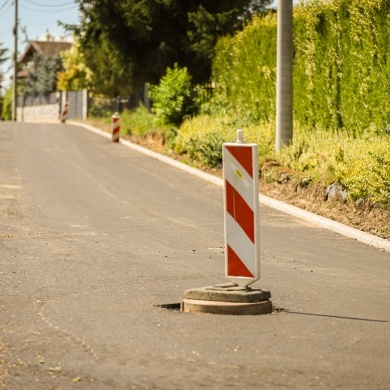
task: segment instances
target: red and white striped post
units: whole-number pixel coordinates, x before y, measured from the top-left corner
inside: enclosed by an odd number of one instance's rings
[[[112,117],[112,142],[119,142],[120,134],[120,117],[116,112]]]
[[[269,291],[248,287],[260,278],[260,257],[259,234],[259,200],[258,187],[259,183],[258,172],[258,149],[256,144],[247,144],[243,142],[242,130],[237,130],[237,143],[226,143],[222,144],[223,162],[224,187],[225,231],[225,275],[230,281],[226,283],[194,289],[186,290],[180,308],[184,312],[194,312],[236,315],[252,315],[272,313],[271,295]]]
[[[62,112],[61,119],[61,123],[66,123],[67,115],[68,117],[69,107],[69,102],[67,101],[66,100],[64,108]]]
[[[258,151],[257,144],[243,144],[242,130],[237,130],[237,143],[223,143],[224,202],[225,224],[225,276],[238,285],[247,286],[260,279],[260,254],[258,216],[259,204],[258,189],[259,182],[258,173]]]

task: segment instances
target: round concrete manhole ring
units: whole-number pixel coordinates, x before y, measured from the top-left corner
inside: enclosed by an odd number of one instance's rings
[[[186,312],[218,314],[229,315],[253,315],[268,314],[272,313],[272,302],[268,300],[264,301],[256,302],[244,303],[213,301],[190,299],[184,298],[181,304],[181,311]]]

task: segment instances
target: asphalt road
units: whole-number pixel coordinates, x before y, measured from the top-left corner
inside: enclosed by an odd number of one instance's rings
[[[221,188],[76,126],[44,124],[0,123],[0,388],[29,390],[66,389],[390,389],[390,254],[266,207],[260,207],[262,278],[255,286],[271,291],[275,312],[260,316],[230,316],[184,313],[159,307],[180,302],[186,289],[224,282],[223,202]]]

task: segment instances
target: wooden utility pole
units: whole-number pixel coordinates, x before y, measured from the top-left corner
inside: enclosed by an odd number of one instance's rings
[[[283,146],[291,143],[293,134],[293,0],[279,0],[277,10],[277,74],[276,103],[276,152],[280,151]]]
[[[18,0],[14,0],[15,10],[14,31],[13,29],[14,37],[14,59],[13,57],[14,62],[13,83],[13,87],[12,116],[12,120],[15,121],[17,120],[17,73],[18,68],[17,64],[18,48]]]

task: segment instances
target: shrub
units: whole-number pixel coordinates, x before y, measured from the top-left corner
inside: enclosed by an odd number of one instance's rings
[[[337,179],[334,173],[345,143],[349,137],[345,134],[338,134],[324,131],[320,128],[310,129],[295,124],[293,138],[291,145],[284,147],[278,155],[278,161],[283,165],[287,166],[296,171],[303,172],[316,180],[329,184]]]
[[[9,88],[8,88],[3,99],[3,106],[1,115],[4,120],[11,120],[12,118],[12,93],[13,95],[12,87],[11,87]]]
[[[125,134],[132,134],[142,136],[148,133],[154,133],[159,132],[155,125],[154,115],[149,112],[143,105],[133,110],[126,111],[121,114],[122,129]]]
[[[109,117],[114,114],[114,112],[118,111],[118,104],[115,99],[110,98],[106,98],[99,96],[95,96],[91,101],[91,106],[89,107],[88,116],[95,118],[100,118]]]
[[[178,133],[174,141],[174,151],[180,154],[187,154],[192,160],[196,160],[209,167],[220,167],[222,163],[222,143],[227,142],[235,142],[237,129],[242,128],[244,132],[244,140],[248,143],[257,143],[259,151],[260,163],[267,157],[273,155],[274,135],[273,127],[270,123],[262,126],[246,125],[241,121],[233,119],[227,116],[214,117],[206,115],[200,115],[191,119],[185,121],[178,131]]]
[[[191,77],[186,68],[179,68],[177,64],[175,64],[173,69],[168,67],[166,75],[161,80],[159,85],[152,86],[149,93],[153,103],[152,110],[156,115],[156,120],[158,124],[179,126],[182,122],[194,112],[194,104],[191,95]]]
[[[390,143],[386,137],[373,136],[368,139],[362,140],[353,140],[344,151],[345,155],[343,160],[336,169],[336,174],[338,179],[349,191],[350,197],[354,200],[360,198],[368,198],[372,203],[390,206]]]
[[[320,181],[327,185],[333,182],[338,182],[347,188],[350,199],[355,200],[359,198],[369,198],[372,203],[390,206],[390,143],[387,136],[380,136],[375,134],[375,128],[363,138],[356,138],[343,132],[337,133],[326,132],[320,129],[309,130],[296,126],[292,144],[282,149],[277,158],[280,163],[298,172],[304,172],[316,182]]]

